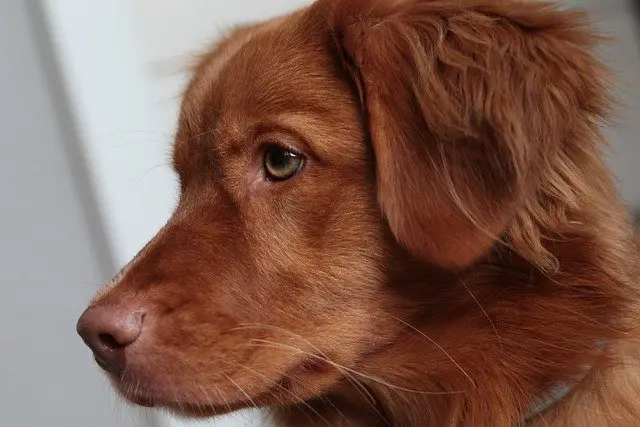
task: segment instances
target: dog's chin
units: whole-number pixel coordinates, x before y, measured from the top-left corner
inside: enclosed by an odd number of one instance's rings
[[[129,402],[134,405],[146,408],[156,408],[165,410],[178,417],[188,419],[198,419],[209,418],[220,415],[239,410],[244,408],[244,406],[217,406],[199,403],[195,403],[187,400],[182,401],[178,400],[160,400],[153,396],[139,395],[128,395],[123,397]]]
[[[218,404],[190,398],[190,392],[181,393],[175,391],[170,399],[161,389],[152,394],[123,385],[116,380],[111,379],[117,392],[127,403],[140,407],[164,410],[180,418],[197,420],[226,414],[247,408],[260,409],[276,404],[283,403],[283,397],[278,395],[277,391],[273,390],[254,396],[247,395],[245,400],[232,403]],[[296,403],[291,398],[289,403]]]
[[[165,386],[158,384],[150,385],[144,379],[108,373],[108,377],[119,395],[131,404],[148,408],[161,408],[183,418],[207,418],[247,408],[258,409],[276,405],[296,404],[318,397],[340,381],[340,377],[335,369],[306,359],[294,368],[287,371],[279,378],[272,380],[265,379],[264,386],[254,390],[241,390],[236,382],[231,383],[241,393],[237,394],[230,393],[226,395],[215,386],[216,393],[205,394],[202,388],[196,386],[183,388]]]
[[[194,400],[188,397],[186,393],[183,397],[178,393],[174,393],[170,399],[167,394],[160,390],[152,393],[124,385],[119,380],[111,378],[113,385],[119,396],[126,402],[135,406],[146,408],[153,408],[165,410],[179,417],[190,419],[210,418],[211,417],[242,409],[245,406],[240,404],[232,405],[217,405]]]
[[[205,418],[223,414],[242,409],[249,406],[250,402],[240,401],[233,403],[227,403],[221,404],[217,402],[210,402],[203,398],[199,399],[196,398],[197,394],[189,390],[178,390],[171,388],[157,387],[149,388],[144,386],[140,381],[125,381],[120,377],[109,374],[109,378],[118,395],[126,402],[133,405],[148,408],[153,408],[162,409],[184,418]],[[221,400],[225,396],[220,396]]]

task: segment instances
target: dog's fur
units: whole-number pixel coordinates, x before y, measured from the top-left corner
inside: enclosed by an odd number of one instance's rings
[[[208,416],[253,405],[271,407],[280,425],[503,427],[520,425],[566,427],[636,426],[640,424],[640,389],[638,329],[638,249],[633,227],[616,193],[613,179],[602,158],[603,139],[598,129],[610,110],[608,73],[590,51],[599,40],[581,14],[558,10],[548,3],[507,0],[320,0],[296,13],[261,24],[239,28],[200,59],[184,98],[175,145],[174,162],[182,187],[176,212],[163,229],[92,303],[145,306],[144,333],[127,351],[127,370],[113,382],[130,400],[155,404],[188,416]],[[273,144],[292,148],[307,157],[303,170],[289,181],[266,181],[262,168],[263,150]],[[526,417],[525,413],[557,384],[569,385],[571,394],[548,410]]]

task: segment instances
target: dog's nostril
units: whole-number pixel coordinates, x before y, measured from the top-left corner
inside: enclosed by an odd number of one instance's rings
[[[124,346],[124,345],[120,343],[115,339],[113,335],[106,333],[102,333],[98,334],[98,339],[101,345],[106,348],[110,349],[114,349],[114,350]]]

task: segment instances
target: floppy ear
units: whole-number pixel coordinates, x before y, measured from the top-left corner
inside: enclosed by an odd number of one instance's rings
[[[584,49],[593,43],[592,35],[581,27],[581,14],[555,11],[547,3],[497,0],[452,1],[448,0],[321,0],[318,6],[327,19],[344,64],[359,89],[376,158],[379,203],[398,241],[422,259],[446,267],[464,267],[486,254],[528,199],[535,196],[537,182],[562,145],[577,120],[598,112],[603,105],[598,63]]]

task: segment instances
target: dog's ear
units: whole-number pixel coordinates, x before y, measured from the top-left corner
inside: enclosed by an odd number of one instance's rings
[[[343,0],[321,0],[317,7],[326,19],[344,65],[359,90],[375,155],[379,203],[397,240],[418,257],[441,266],[453,268],[467,266],[486,254],[513,220],[515,213],[536,193],[536,184],[580,120],[599,114],[605,104],[598,62],[586,51],[594,41],[591,33],[582,26],[582,14],[554,11],[549,4],[504,0],[473,0],[464,2],[443,0]]]

